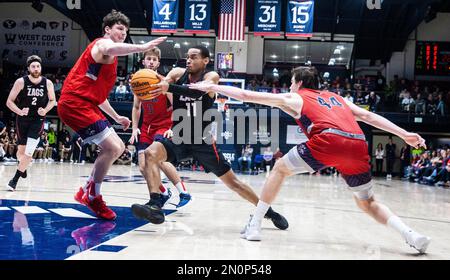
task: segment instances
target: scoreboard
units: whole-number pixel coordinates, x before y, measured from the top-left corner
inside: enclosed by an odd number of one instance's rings
[[[415,68],[415,75],[447,76],[450,76],[450,42],[437,42],[421,41],[417,41],[416,45]]]

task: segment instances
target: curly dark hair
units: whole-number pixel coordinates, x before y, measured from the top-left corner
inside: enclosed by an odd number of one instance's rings
[[[314,89],[318,89],[319,85],[319,77],[317,69],[314,67],[299,66],[301,67],[294,68],[291,73],[294,77],[296,83],[302,81],[302,87],[307,88]]]
[[[112,11],[103,18],[102,31],[104,35],[105,33],[105,27],[107,26],[111,28],[114,24],[121,24],[129,28],[130,24],[130,19],[124,14],[119,11],[113,9]]]

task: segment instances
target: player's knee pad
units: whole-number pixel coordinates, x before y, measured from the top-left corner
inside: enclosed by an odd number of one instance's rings
[[[371,181],[368,183],[355,187],[349,187],[349,188],[353,193],[358,200],[368,200],[372,198],[374,194],[373,191],[373,186]]]
[[[35,150],[38,145],[40,139],[39,138],[35,139],[31,138],[27,138],[27,141],[25,151],[25,155],[31,157],[32,157]]]
[[[297,147],[294,147],[285,155],[281,158],[291,172],[296,174],[303,173],[312,173],[314,172],[313,168],[310,167],[300,155],[298,151]]]

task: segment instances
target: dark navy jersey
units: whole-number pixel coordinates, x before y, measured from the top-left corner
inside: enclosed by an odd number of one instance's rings
[[[43,76],[38,84],[35,84],[30,80],[28,76],[24,76],[24,87],[19,93],[17,97],[15,102],[19,109],[22,109],[28,107],[29,111],[28,115],[23,117],[33,118],[42,117],[38,113],[38,109],[42,107],[44,109],[47,105],[49,100],[48,96],[47,79]]]

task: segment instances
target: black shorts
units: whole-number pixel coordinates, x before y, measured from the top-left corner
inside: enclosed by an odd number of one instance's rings
[[[16,121],[16,132],[18,140],[17,143],[19,145],[26,145],[27,143],[27,138],[38,139],[42,133],[43,131],[44,126],[45,118],[17,118]]]
[[[198,161],[204,167],[206,172],[209,173],[210,172],[214,174],[218,177],[220,177],[229,171],[231,168],[229,164],[225,159],[223,155],[217,148],[215,144],[210,145],[208,144],[183,144],[175,145],[171,140],[166,138],[156,139],[154,140],[163,144],[166,150],[167,154],[167,162],[176,163],[186,160],[190,159],[194,159]]]

